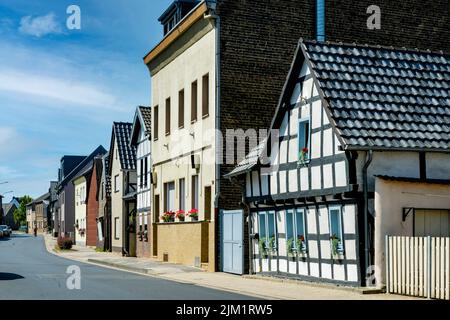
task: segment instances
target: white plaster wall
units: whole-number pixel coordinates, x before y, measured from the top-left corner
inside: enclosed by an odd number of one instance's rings
[[[450,185],[410,182],[388,181],[377,178],[375,182],[375,253],[376,277],[379,284],[385,284],[385,239],[386,235],[399,236],[413,236],[413,219],[412,214],[408,216],[405,222],[402,221],[402,208],[407,207],[434,209],[446,209],[450,210]]]
[[[79,228],[77,229],[74,228],[76,233],[76,244],[80,246],[86,246],[86,233],[82,237],[79,232],[79,229],[87,229],[86,213],[87,209],[86,203],[87,189],[87,184],[84,176],[74,180],[75,194],[75,199],[74,203],[75,207],[75,224],[78,219]],[[85,197],[82,196],[82,192],[83,188]]]

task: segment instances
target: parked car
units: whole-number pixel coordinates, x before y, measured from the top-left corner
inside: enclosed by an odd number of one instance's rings
[[[3,233],[3,236],[8,237],[10,237],[11,233],[11,232],[8,226],[6,225],[0,225],[0,229]]]
[[[23,232],[27,232],[27,226],[23,225],[19,227],[18,231]]]
[[[3,238],[4,236],[3,232],[0,228],[0,238]]]

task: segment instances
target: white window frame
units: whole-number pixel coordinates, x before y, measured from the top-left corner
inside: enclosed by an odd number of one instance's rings
[[[307,158],[306,162],[309,162],[311,159],[311,121],[310,116],[306,117],[305,117],[298,119],[298,129],[297,136],[298,142],[297,140],[298,154],[298,160],[300,160],[300,156],[303,146],[300,146],[300,124],[303,123],[307,122],[308,124],[308,137],[307,150],[308,148]],[[298,111],[301,112],[301,110]]]
[[[270,210],[266,211],[259,211],[258,214],[258,233],[261,234],[260,226],[260,222],[261,216],[264,216],[265,222],[265,231],[266,237],[265,243],[267,248],[269,245],[269,238],[270,240],[269,233],[269,218],[270,214],[273,214],[274,230],[275,246],[275,251],[279,250],[278,249],[278,243],[277,222],[277,212],[274,210]]]
[[[285,219],[286,223],[285,227],[286,239],[285,238],[286,244],[286,248],[288,249],[288,240],[287,230],[288,216],[288,212],[292,212],[292,228],[294,237],[296,237],[299,233],[297,229],[297,214],[300,213],[303,217],[303,224],[302,222],[303,227],[304,247],[302,247],[300,251],[298,247],[297,249],[297,242],[296,240],[293,244],[294,248],[292,248],[298,252],[306,253],[308,250],[307,242],[306,221],[306,212],[305,208],[296,208],[292,209],[289,209],[285,210]]]
[[[344,232],[343,225],[343,207],[340,205],[335,205],[333,206],[329,206],[328,209],[328,216],[329,228],[330,240],[330,244],[332,247],[332,242],[331,237],[333,236],[332,231],[332,226],[331,211],[336,210],[340,211],[339,212],[338,216],[339,218],[339,233],[338,237],[340,241],[338,248],[338,254],[344,254],[345,250]]]

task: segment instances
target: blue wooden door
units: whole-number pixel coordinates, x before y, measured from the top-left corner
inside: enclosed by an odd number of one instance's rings
[[[227,211],[225,209],[222,213],[222,221],[221,225],[222,235],[222,260],[222,271],[235,274],[243,274],[244,268],[244,260],[243,235],[244,231],[243,214],[243,210],[237,210]]]

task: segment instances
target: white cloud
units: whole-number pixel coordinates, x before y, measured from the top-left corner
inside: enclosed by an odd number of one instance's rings
[[[86,106],[94,106],[102,108],[109,109],[115,105],[116,101],[115,97],[99,88],[94,84],[74,79],[51,76],[23,72],[22,70],[12,69],[5,69],[0,75],[0,91],[10,92],[41,97],[68,103]]]
[[[20,24],[19,30],[21,33],[31,35],[37,37],[41,37],[50,34],[58,34],[62,32],[60,25],[56,21],[54,13],[50,13],[43,16],[39,16],[35,17],[29,16],[22,17]]]

